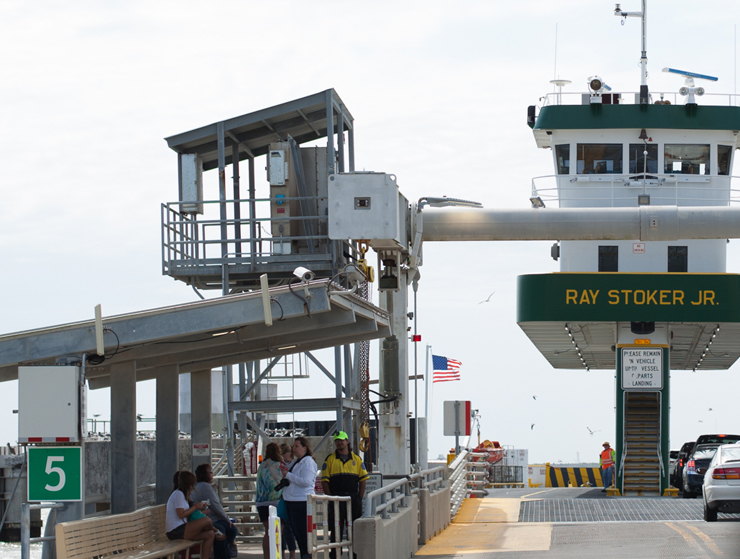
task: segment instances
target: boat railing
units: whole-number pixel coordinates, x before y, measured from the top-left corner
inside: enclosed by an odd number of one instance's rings
[[[733,188],[740,177],[730,176],[663,174],[659,173],[637,174],[627,174],[545,175],[534,177],[531,184],[531,198],[539,198],[546,207],[631,207],[637,204],[637,194],[650,194],[650,205],[704,206],[727,206],[740,202],[740,188]]]
[[[589,104],[590,92],[555,92],[549,93],[540,98],[542,107],[558,105],[576,105]],[[714,93],[706,93],[697,99],[697,104],[708,106],[740,106],[740,94]],[[681,95],[677,91],[665,92],[650,91],[650,105],[658,102],[675,105],[685,105],[688,98]],[[617,104],[628,105],[639,104],[639,92],[605,92],[606,95],[619,95]]]

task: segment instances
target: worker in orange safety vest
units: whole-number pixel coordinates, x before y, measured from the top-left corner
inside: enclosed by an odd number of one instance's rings
[[[605,442],[603,444],[604,450],[600,453],[599,463],[602,473],[603,487],[602,492],[606,492],[607,487],[611,486],[614,477],[615,463],[615,451],[610,446],[610,442]]]

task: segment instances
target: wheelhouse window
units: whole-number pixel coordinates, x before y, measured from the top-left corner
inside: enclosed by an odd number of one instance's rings
[[[629,144],[629,174],[640,173],[658,173],[658,148],[657,144]],[[645,161],[647,158],[647,165],[645,168]],[[647,150],[647,157],[644,155]]]
[[[688,246],[668,246],[668,265],[667,270],[669,273],[676,272],[688,272]]]
[[[598,256],[598,272],[618,272],[618,246],[598,246],[599,253]]]
[[[569,174],[570,170],[570,144],[563,144],[561,145],[556,145],[555,148],[556,162],[558,171],[558,174]]]
[[[732,146],[726,145],[718,145],[718,175],[729,175],[730,173],[731,158],[732,152]]]
[[[622,174],[623,149],[622,144],[577,144],[577,174]]]
[[[710,145],[680,144],[665,144],[664,169],[665,174],[683,174],[706,175],[710,175]]]

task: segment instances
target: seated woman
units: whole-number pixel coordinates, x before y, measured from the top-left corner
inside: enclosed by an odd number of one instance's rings
[[[205,503],[200,502],[190,506],[188,499],[196,483],[196,478],[194,474],[188,471],[181,471],[178,476],[177,489],[174,489],[168,500],[166,507],[166,534],[169,540],[185,539],[196,541],[202,541],[201,548],[201,557],[210,557],[214,538],[224,539],[224,535],[214,529],[212,522],[207,516],[193,521],[188,521],[188,517],[196,511],[203,511],[206,507]]]
[[[196,481],[195,489],[191,492],[191,500],[196,501],[206,501],[208,509],[207,517],[212,520],[214,527],[224,533],[226,537],[223,541],[217,540],[214,545],[214,551],[215,559],[228,559],[230,549],[235,539],[238,534],[238,530],[230,520],[222,506],[218,495],[213,486],[213,472],[210,464],[205,463],[200,465],[195,469]]]

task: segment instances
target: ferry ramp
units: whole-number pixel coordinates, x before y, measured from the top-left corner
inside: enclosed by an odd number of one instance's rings
[[[495,491],[495,495],[480,499],[466,499],[452,523],[442,532],[417,551],[414,557],[447,558],[465,556],[507,558],[529,558],[546,557],[551,559],[592,558],[731,558],[740,557],[740,515],[723,515],[717,523],[707,523],[702,520],[701,500],[694,499],[634,497],[630,498],[608,498],[597,488],[548,488],[544,489],[516,489]]]

